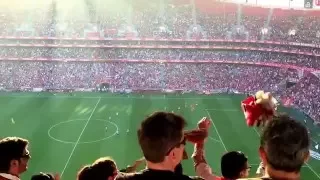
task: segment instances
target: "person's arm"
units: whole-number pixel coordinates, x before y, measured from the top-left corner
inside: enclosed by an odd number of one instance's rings
[[[265,174],[265,168],[263,162],[260,162],[258,169],[257,167],[256,176],[259,177],[263,177]]]
[[[195,170],[197,175],[206,180],[216,180],[220,179],[219,177],[213,174],[211,169],[209,165],[207,164],[204,153],[205,153],[204,149],[204,145],[205,139],[202,140],[197,142],[194,146],[194,151],[192,157],[192,158],[194,162]],[[211,124],[211,120],[205,117],[198,122],[198,128],[201,129],[208,131],[209,128]]]
[[[203,163],[207,164],[207,163],[204,156],[204,140],[203,142],[197,143],[194,145],[194,151],[192,156],[194,163],[194,164],[196,168],[199,164]]]
[[[219,179],[218,176],[214,175],[210,166],[207,164],[204,153],[204,141],[197,143],[194,145],[194,151],[192,157],[194,164],[197,177],[198,176],[205,179],[206,180],[215,180]]]

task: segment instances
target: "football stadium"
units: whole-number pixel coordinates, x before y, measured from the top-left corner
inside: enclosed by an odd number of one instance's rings
[[[211,167],[213,175],[223,176],[220,163],[222,155],[231,151],[242,151],[248,159],[249,177],[257,177],[256,169],[260,166],[262,156],[259,152],[263,127],[249,127],[246,114],[250,112],[241,105],[246,98],[255,96],[254,106],[259,107],[257,91],[269,92],[280,103],[272,116],[283,113],[287,114],[305,129],[309,136],[308,152],[310,156],[296,173],[301,179],[312,180],[320,179],[320,28],[320,0],[286,0],[279,2],[268,0],[162,0],[153,1],[143,0],[42,0],[26,0],[22,2],[13,0],[0,2],[0,178],[8,179],[12,176],[28,179],[41,172],[58,174],[62,180],[81,180],[78,174],[82,167],[91,164],[101,157],[111,157],[117,165],[115,171],[125,168],[143,156],[138,130],[144,120],[155,112],[169,112],[183,117],[187,123],[185,130],[197,129],[201,119],[206,116],[210,121],[205,140],[195,144],[188,142],[184,146],[189,158],[182,160],[183,174],[203,179],[194,166],[195,160],[191,157],[197,144],[204,145],[206,163]],[[14,154],[23,150],[5,148],[6,137],[19,137],[28,140],[28,144],[19,155]],[[26,160],[28,168],[14,172],[16,159],[20,165]],[[183,142],[179,142],[179,147],[174,146],[166,156],[182,146]],[[145,163],[135,171],[140,171],[146,168]],[[292,139],[300,139],[298,134]],[[290,144],[283,141],[283,146]],[[118,179],[115,174],[111,179]],[[240,176],[234,179],[248,177]]]

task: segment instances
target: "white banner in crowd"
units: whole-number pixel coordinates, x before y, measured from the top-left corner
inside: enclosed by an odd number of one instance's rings
[[[318,160],[320,160],[320,154],[319,153],[312,150],[310,150],[310,156],[315,159]]]

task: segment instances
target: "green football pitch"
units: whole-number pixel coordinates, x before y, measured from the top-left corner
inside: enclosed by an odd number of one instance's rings
[[[30,149],[32,157],[30,161],[28,170],[21,179],[29,179],[32,174],[38,172],[60,172],[63,180],[71,180],[76,178],[77,171],[84,165],[92,162],[96,159],[103,156],[110,156],[115,159],[119,168],[123,168],[142,156],[137,141],[136,130],[142,120],[149,114],[155,111],[173,111],[184,116],[188,122],[187,130],[196,127],[198,120],[205,116],[212,118],[214,123],[210,130],[210,136],[206,144],[206,157],[214,172],[220,175],[220,157],[225,151],[238,150],[245,152],[249,156],[249,161],[253,168],[252,175],[260,162],[258,157],[259,133],[256,129],[247,127],[244,121],[243,113],[240,109],[240,101],[245,97],[241,95],[235,95],[221,94],[217,95],[175,94],[168,95],[160,94],[122,94],[100,93],[76,93],[72,95],[61,93],[56,94],[46,93],[0,93],[0,137],[11,136],[20,136],[30,140]],[[313,126],[312,121],[308,120],[307,124],[311,132],[313,144],[311,148],[316,152],[315,158],[310,158],[309,162],[303,166],[302,171],[303,179],[313,180],[320,179],[320,160],[315,148],[315,142],[320,142],[320,129]],[[187,160],[183,162],[184,172],[189,175],[195,175],[192,160]],[[302,121],[307,118],[303,114],[291,109],[280,108],[280,111],[285,111]],[[193,149],[192,145],[187,145],[188,154],[191,155]],[[194,110],[190,109],[190,104],[197,104]],[[115,134],[118,129],[119,134]]]

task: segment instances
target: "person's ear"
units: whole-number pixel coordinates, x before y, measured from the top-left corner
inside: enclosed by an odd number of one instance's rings
[[[243,178],[245,175],[245,170],[242,170],[240,173],[240,178]]]
[[[60,174],[56,173],[55,175],[54,173],[54,180],[60,180]]]
[[[177,154],[176,155],[175,149],[177,148],[173,148],[171,152],[170,151],[171,158],[175,159]]]
[[[17,174],[19,172],[19,168],[20,164],[18,160],[12,160],[10,161],[10,165],[9,169],[10,173],[15,174]]]
[[[173,148],[166,156],[166,158],[170,158],[174,157],[175,153],[174,155],[174,149],[176,148]]]
[[[179,153],[179,149],[177,148],[175,148],[171,151],[170,156],[171,160],[175,161],[175,162],[183,160],[182,159],[182,155],[183,154]],[[180,154],[180,158],[179,156]]]
[[[305,153],[304,161],[306,164],[309,160],[310,156],[310,151],[307,151],[306,155]]]
[[[18,167],[19,165],[19,161],[17,160],[11,160],[10,163],[10,167]]]

